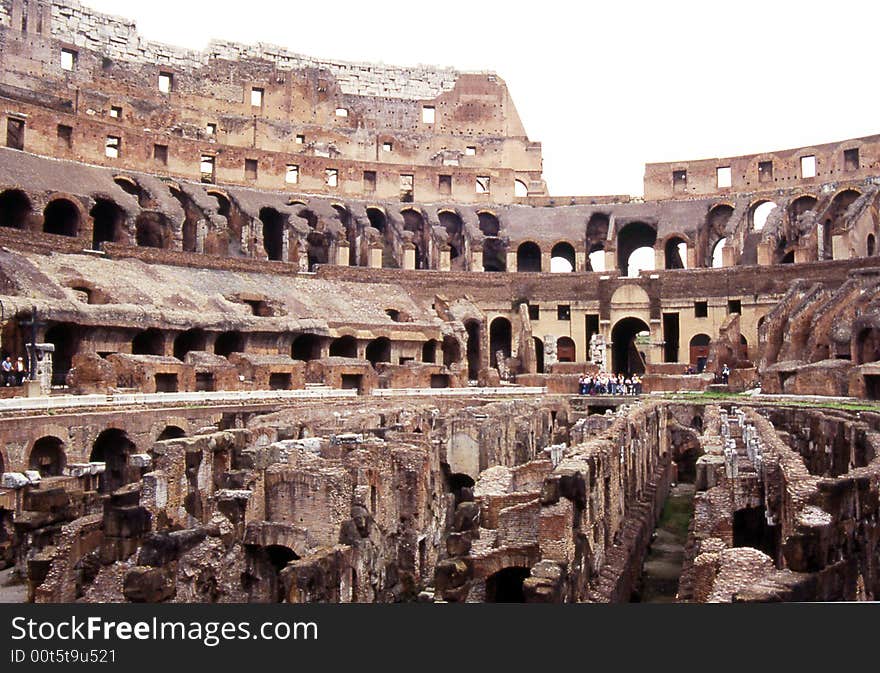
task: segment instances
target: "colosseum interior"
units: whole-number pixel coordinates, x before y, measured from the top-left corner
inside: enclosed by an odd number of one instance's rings
[[[202,52],[150,43],[129,20],[99,14],[73,0],[0,0],[0,338],[12,365],[0,390],[0,597],[28,602],[673,602],[852,601],[880,599],[880,315],[880,135],[762,154],[645,165],[644,196],[551,197],[542,178],[542,145],[528,137],[504,81],[496,74],[315,60],[274,46],[213,42]],[[630,395],[580,387],[583,377],[602,381],[605,371],[631,380]]]

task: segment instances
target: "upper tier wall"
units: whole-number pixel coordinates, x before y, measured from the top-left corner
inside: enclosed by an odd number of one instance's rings
[[[38,2],[34,0],[0,0],[0,96],[6,117],[24,122],[23,143],[30,151],[99,164],[202,180],[203,156],[215,162],[207,179],[277,189],[293,184],[308,192],[383,198],[508,203],[514,201],[516,180],[530,194],[545,195],[540,144],[528,139],[505,83],[493,73],[470,73],[420,66],[410,68],[312,59],[273,46],[212,42],[205,51],[182,50],[142,39],[131,21],[100,14],[74,2]],[[169,91],[160,91],[160,74],[170,75]]]
[[[732,157],[646,164],[644,180],[645,198],[653,200],[699,196],[721,196],[745,192],[771,192],[794,189],[816,190],[824,185],[838,181],[854,181],[872,178],[880,172],[880,134],[865,137],[805,147]]]

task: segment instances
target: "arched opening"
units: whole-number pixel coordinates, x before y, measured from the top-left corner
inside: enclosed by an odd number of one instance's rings
[[[366,358],[374,367],[381,362],[391,362],[391,341],[386,337],[380,337],[367,344],[366,351]]]
[[[876,244],[876,240],[874,234],[870,233],[867,237],[866,242],[866,255],[870,257],[875,254]]]
[[[141,476],[140,468],[130,465],[129,457],[137,451],[136,445],[131,440],[123,429],[110,428],[100,433],[93,444],[90,458],[90,462],[103,462],[106,466],[100,482],[100,493],[111,493],[124,486],[138,481]]]
[[[48,204],[44,210],[44,216],[43,231],[47,233],[72,237],[78,236],[80,225],[80,210],[68,199],[60,198],[52,201]]]
[[[498,237],[500,234],[500,223],[497,217],[493,213],[486,211],[480,211],[478,215],[479,228],[485,237]]]
[[[157,437],[157,441],[161,441],[186,437],[186,432],[178,426],[172,425],[167,425]]]
[[[137,355],[148,355],[161,356],[165,354],[164,345],[165,341],[163,333],[159,329],[151,328],[138,333],[132,340],[132,354]]]
[[[233,353],[243,353],[245,350],[245,339],[243,334],[238,331],[227,331],[218,335],[214,344],[214,354],[224,357],[227,357]]]
[[[517,250],[517,272],[540,272],[542,268],[541,249],[535,242],[527,241],[520,244]]]
[[[836,229],[842,225],[842,221],[845,214],[850,205],[858,199],[861,195],[859,191],[852,189],[845,189],[838,193],[832,200],[826,215],[827,219],[831,220],[833,229]]]
[[[533,337],[533,342],[535,350],[536,373],[544,373],[545,364],[544,361],[544,343],[539,337]]]
[[[28,461],[29,469],[39,472],[41,477],[54,477],[63,475],[66,464],[66,456],[64,443],[60,438],[53,436],[44,436],[33,443]]]
[[[294,339],[291,348],[291,356],[293,360],[308,361],[315,360],[321,358],[321,337],[313,334],[301,334]]]
[[[560,362],[576,362],[576,344],[570,337],[565,336],[557,338],[557,360]]]
[[[512,327],[510,322],[507,318],[501,317],[497,317],[490,323],[490,366],[494,367],[498,367],[498,358],[499,352],[504,359],[509,358],[512,353]]]
[[[520,567],[509,567],[501,570],[488,577],[486,581],[486,603],[525,603],[524,582],[530,575],[529,569]]]
[[[696,369],[697,373],[702,373],[705,369],[709,354],[710,337],[706,334],[697,334],[690,340],[689,347],[689,361]]]
[[[817,203],[816,197],[809,195],[803,195],[792,201],[789,207],[789,218],[792,223],[796,223],[799,217],[810,210],[814,210]]]
[[[712,268],[723,268],[724,264],[723,255],[723,249],[727,242],[727,238],[720,238],[715,244],[712,250],[711,263]]]
[[[576,260],[575,249],[570,243],[564,242],[559,242],[552,248],[550,269],[551,273],[569,273],[576,271]]]
[[[515,197],[520,198],[524,198],[528,196],[528,187],[524,181],[515,178],[514,185],[514,193]]]
[[[198,248],[198,227],[199,221],[203,219],[204,215],[201,209],[196,205],[191,197],[185,193],[175,185],[169,185],[169,191],[174,198],[179,202],[184,212],[184,221],[182,227],[182,249],[186,252],[196,252]]]
[[[424,343],[422,348],[421,361],[424,363],[436,363],[436,355],[438,342],[433,339]]]
[[[506,246],[503,240],[499,238],[486,238],[483,243],[483,270],[486,272],[506,272]]]
[[[459,215],[451,211],[442,211],[438,213],[439,221],[447,233],[450,250],[450,262],[454,268],[461,268],[463,264],[455,264],[456,260],[464,259],[463,255],[464,251],[463,223]]]
[[[424,217],[420,211],[410,208],[400,211],[404,221],[404,230],[413,233],[412,241],[416,247],[415,269],[431,269],[429,244],[430,240],[430,233],[429,229],[426,225]]]
[[[261,209],[259,213],[259,218],[262,224],[263,245],[267,255],[268,260],[275,261],[279,261],[283,259],[283,245],[284,225],[285,217],[275,209],[266,207]]]
[[[593,213],[588,220],[586,230],[586,247],[588,251],[588,258],[589,270],[596,272],[605,270],[604,246],[607,239],[610,226],[610,218],[608,214],[604,213]]]
[[[345,207],[339,204],[332,204],[334,211],[345,232],[345,237],[349,247],[348,266],[359,266],[361,263],[361,239],[358,233],[357,221],[350,211]]]
[[[382,268],[399,268],[398,262],[394,255],[394,248],[391,239],[391,234],[385,213],[379,208],[372,207],[365,210],[371,227],[375,229],[379,232],[382,245]]]
[[[174,357],[182,361],[185,361],[187,353],[194,351],[205,351],[207,347],[207,336],[203,329],[193,328],[180,334],[174,339],[173,348]]]
[[[458,364],[461,360],[461,347],[458,339],[450,335],[446,335],[443,340],[442,349],[444,366],[448,368]]]
[[[713,254],[717,247],[718,241],[726,237],[728,225],[735,209],[729,204],[718,204],[709,211],[707,218],[707,225],[704,232],[699,235],[697,247],[700,253],[697,263],[704,267],[713,267]]]
[[[612,351],[612,372],[628,375],[645,373],[646,359],[645,353],[642,349],[646,346],[651,333],[648,326],[643,320],[633,317],[627,317],[618,321],[612,329],[611,337],[613,346]]]
[[[761,201],[752,206],[749,214],[750,230],[757,231],[761,231],[764,227],[768,218],[773,210],[777,208],[777,204],[772,201]]]
[[[19,229],[25,229],[32,210],[32,205],[26,194],[19,190],[7,190],[0,193],[0,226],[5,227]]]
[[[52,385],[65,385],[67,376],[71,367],[73,357],[78,350],[79,342],[79,331],[76,326],[66,323],[61,323],[47,330],[45,338],[47,342],[54,345],[56,351],[52,354],[53,365]]]
[[[114,202],[110,200],[98,198],[89,213],[93,220],[93,249],[100,250],[102,242],[124,242],[124,229],[126,214],[124,210]]]
[[[664,255],[665,269],[670,270],[683,269],[687,269],[687,243],[683,238],[674,236],[667,239],[664,248]]]
[[[481,365],[482,355],[481,348],[482,344],[480,322],[476,320],[470,320],[465,322],[465,327],[467,334],[467,350],[468,376],[469,380],[478,380]]]
[[[128,194],[135,197],[142,208],[148,207],[148,196],[142,187],[132,178],[122,175],[114,177],[114,182],[124,191]]]
[[[308,250],[307,254],[309,270],[314,271],[318,265],[328,264],[330,259],[330,241],[328,235],[324,233],[316,231],[312,231],[308,235],[306,239]]]
[[[656,229],[644,222],[637,221],[628,223],[620,229],[617,235],[617,257],[618,267],[621,276],[631,276],[631,264],[635,263],[640,269],[653,268],[653,257],[649,262],[643,249],[648,248],[653,249],[656,242]],[[635,259],[631,259],[635,252],[639,252]]]
[[[354,336],[346,335],[333,340],[330,344],[329,353],[331,357],[357,358],[357,342]]]
[[[164,249],[170,248],[171,238],[171,234],[167,219],[163,214],[153,211],[147,211],[139,214],[136,219],[135,226],[136,246]]]

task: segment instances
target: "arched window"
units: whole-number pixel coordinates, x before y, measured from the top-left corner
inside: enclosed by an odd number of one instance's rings
[[[93,249],[99,250],[103,242],[120,242],[124,240],[124,229],[126,214],[124,210],[114,202],[106,199],[98,198],[89,214],[93,219]]]
[[[564,336],[557,339],[557,360],[560,362],[576,362],[576,346],[574,341],[570,337]]]
[[[259,217],[262,223],[263,245],[269,261],[279,261],[283,259],[284,216],[275,209],[266,207],[260,210]]]
[[[683,269],[687,269],[687,244],[685,240],[679,237],[670,237],[666,242],[664,249],[664,256],[665,268],[668,270]]]
[[[576,271],[576,257],[574,247],[570,244],[566,242],[560,242],[553,247],[551,253],[551,267],[550,271],[553,273],[567,273]]]
[[[656,229],[646,223],[637,221],[628,223],[619,230],[617,237],[618,268],[621,276],[637,276],[639,272],[631,273],[632,269],[645,270],[654,269],[653,250],[656,240]],[[638,254],[633,257],[634,253]]]
[[[66,464],[65,444],[62,440],[54,436],[45,436],[35,442],[31,450],[28,461],[29,469],[38,471],[42,477],[53,477],[62,475]]]
[[[132,354],[139,355],[152,355],[159,356],[164,355],[164,335],[159,329],[151,328],[138,333],[132,341]]]
[[[490,326],[490,364],[493,368],[498,366],[498,357],[499,351],[505,357],[510,357],[512,352],[512,327],[510,321],[503,317],[497,317],[492,322]]]
[[[769,216],[773,210],[777,208],[777,204],[772,201],[761,201],[753,206],[750,211],[750,229],[756,231],[761,231],[764,227]]]
[[[721,268],[724,266],[723,255],[723,249],[727,242],[727,238],[721,238],[716,243],[712,251],[711,264],[712,268]]]
[[[47,233],[72,237],[78,236],[80,225],[80,210],[70,201],[63,198],[52,200],[44,210],[44,218],[43,231]]]
[[[226,357],[236,352],[243,353],[245,350],[245,339],[243,334],[238,331],[227,331],[218,335],[214,344],[214,354]]]
[[[369,360],[374,367],[381,362],[391,362],[391,343],[389,339],[385,337],[379,337],[368,344],[366,348],[366,359]]]
[[[330,356],[334,356],[350,358],[357,358],[357,344],[356,339],[352,336],[347,335],[338,338],[331,342],[329,352]]]
[[[541,251],[538,245],[532,241],[528,241],[520,244],[517,250],[517,272],[540,272],[542,269]]]
[[[0,193],[0,226],[5,227],[19,229],[25,229],[32,210],[32,206],[30,201],[25,193],[19,190],[7,190]]]

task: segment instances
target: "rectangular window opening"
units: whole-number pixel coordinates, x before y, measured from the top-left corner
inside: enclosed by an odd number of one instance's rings
[[[17,118],[9,117],[7,120],[7,133],[6,146],[12,149],[20,150],[24,150],[25,121]]]
[[[724,189],[732,187],[732,172],[730,166],[716,168],[716,180],[718,189]]]
[[[120,154],[121,138],[114,136],[107,136],[105,143],[105,155],[109,158],[118,158]]]
[[[59,124],[57,127],[57,134],[58,146],[69,149],[72,147],[72,138],[73,128],[67,125]]]
[[[422,106],[422,122],[427,124],[431,124],[435,123],[435,106]]]
[[[172,73],[168,72],[160,72],[158,79],[158,87],[160,92],[166,94],[171,92],[173,88],[173,77]]]
[[[452,189],[452,175],[439,175],[438,180],[438,189],[441,194],[446,196],[451,195]]]
[[[202,155],[200,161],[200,166],[201,182],[206,183],[214,183],[216,178],[215,169],[215,157],[210,155]]]
[[[257,88],[255,87],[251,89],[251,107],[262,107],[263,104],[264,90],[263,88]]]
[[[414,197],[414,176],[411,174],[401,174],[399,179],[400,193],[400,200],[403,202],[412,202]]]
[[[475,156],[476,154],[476,147],[474,146],[467,146],[465,150],[465,155],[468,156]]]
[[[728,314],[742,314],[742,307],[741,300],[728,300]]]
[[[672,172],[673,192],[684,192],[687,188],[687,170],[682,169],[680,170],[675,170]]]
[[[759,183],[773,182],[773,161],[762,161],[758,163],[758,179]]]
[[[285,175],[285,182],[288,184],[297,184],[299,179],[299,165],[287,165]]]
[[[393,146],[391,142],[386,142],[382,144],[382,150],[385,152],[392,152],[393,148]]]
[[[154,144],[154,148],[153,157],[156,162],[163,165],[167,165],[168,159],[168,146],[161,144]]]
[[[540,306],[536,305],[528,304],[528,315],[530,320],[535,321],[540,320]]]
[[[212,136],[216,135],[217,131],[217,124],[215,123],[208,123],[206,126],[206,134],[210,136]]]
[[[325,181],[327,186],[336,188],[338,185],[338,169],[325,169]]]
[[[708,317],[708,301],[694,301],[694,318],[704,318]]]
[[[253,159],[245,159],[244,166],[245,175],[246,179],[251,180],[256,180],[258,176],[258,164],[257,160]]]
[[[856,148],[844,150],[844,171],[853,171],[858,170],[860,166],[859,153],[859,149]]]
[[[120,119],[122,118],[122,108],[118,106],[112,106],[109,113],[111,118]]]
[[[363,176],[363,185],[365,193],[371,193],[375,192],[376,188],[376,180],[377,178],[376,171],[364,171]]]
[[[817,164],[816,163],[816,157],[812,155],[800,157],[801,179],[816,177],[817,172],[816,171]]]
[[[298,144],[304,144],[305,142],[305,136],[301,134],[297,134],[295,137],[295,143]]]
[[[75,50],[67,49],[61,49],[61,66],[63,70],[69,71],[73,71],[76,66],[78,54]]]
[[[348,109],[340,107],[335,109],[335,114],[337,117],[344,118],[348,117]]]
[[[479,176],[476,178],[475,189],[477,194],[490,194],[491,181],[489,176]]]
[[[570,305],[557,305],[557,320],[562,321],[570,321],[570,316],[571,312],[570,309]]]

